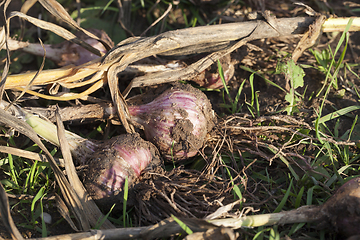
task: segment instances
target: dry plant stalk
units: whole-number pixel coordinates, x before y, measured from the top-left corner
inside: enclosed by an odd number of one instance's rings
[[[77,219],[80,225],[80,229],[86,231],[90,229],[90,226],[95,227],[97,222],[93,219],[89,219],[84,211],[83,206],[86,206],[85,200],[78,196],[73,187],[69,183],[67,179],[64,174],[57,165],[54,159],[50,153],[41,141],[37,134],[33,130],[30,126],[23,121],[11,115],[7,112],[0,108],[0,121],[1,125],[12,127],[32,140],[43,150],[46,155],[48,161],[54,173],[56,180],[59,185],[66,202]],[[109,222],[105,222],[105,225],[101,226],[104,228],[113,228],[114,226]],[[95,211],[96,216],[100,216],[96,213]]]
[[[13,239],[15,239],[22,240],[23,238],[21,234],[17,228],[16,227],[11,216],[10,209],[10,207],[7,196],[2,184],[0,182],[0,215],[2,219],[2,221],[5,227],[8,231]]]
[[[212,53],[184,69],[148,74],[142,77],[135,78],[128,87],[123,95],[127,95],[131,88],[152,85],[180,80],[188,80],[204,70],[223,56],[233,51],[247,42],[256,39],[303,34],[315,18],[310,17],[305,18],[272,19],[277,28],[275,29],[265,21],[260,20],[240,23],[235,23],[198,27],[166,32],[157,36],[142,38],[128,38],[109,51],[106,56],[80,66],[53,70],[42,71],[33,81],[33,85],[57,83],[65,87],[75,88],[80,86],[91,85],[86,91],[76,94],[70,94],[60,97],[41,94],[31,90],[26,89],[30,80],[34,77],[36,73],[29,73],[9,76],[2,79],[4,89],[17,89],[44,98],[56,100],[70,100],[87,96],[107,83],[109,84],[112,100],[117,110],[121,121],[128,132],[133,132],[132,127],[127,123],[128,118],[127,107],[125,100],[119,90],[117,74],[123,71],[131,64],[137,61],[153,55],[181,55],[196,54],[207,52],[211,49]],[[8,20],[13,17],[17,16],[30,22],[41,28],[50,30],[62,37],[78,42],[85,47],[89,47],[66,30],[56,25],[39,20],[18,12],[13,12]],[[76,26],[76,23],[70,20],[68,14],[61,9],[61,5],[57,5],[51,1],[47,5],[46,1],[39,1],[52,13],[63,12],[59,17],[67,23],[91,36],[87,31]],[[97,73],[89,80],[75,84],[74,83],[93,73]]]
[[[60,145],[62,154],[64,158],[65,166],[65,171],[70,183],[81,202],[82,207],[83,207],[86,214],[86,219],[88,219],[89,223],[92,227],[96,226],[97,222],[104,217],[104,216],[93,200],[91,198],[87,192],[84,186],[80,180],[77,174],[68,143],[65,136],[65,129],[58,111],[56,111],[57,125],[58,129],[57,133],[59,140]],[[105,220],[103,228],[110,228],[114,227],[109,220]]]
[[[69,87],[65,84],[77,81],[98,71],[107,71],[110,65],[120,62],[123,68],[136,61],[152,55],[183,55],[196,54],[209,51],[209,47],[212,51],[228,49],[232,45],[231,41],[237,41],[248,36],[257,28],[259,30],[252,34],[252,39],[256,39],[276,37],[280,36],[279,31],[284,36],[303,34],[307,28],[315,19],[311,17],[307,18],[300,18],[277,19],[278,32],[276,31],[264,21],[255,21],[198,27],[167,32],[154,37],[142,38],[130,38],[120,43],[108,53],[105,57],[81,66],[64,69],[60,69],[43,71],[38,78],[33,84],[38,85],[59,82]],[[86,46],[86,43],[82,43],[76,36],[64,29],[53,24],[29,17],[22,13],[14,12],[11,17],[17,16],[27,20],[38,26],[54,32],[66,39],[75,39],[77,43]],[[33,73],[22,74],[9,76],[5,87],[8,89],[26,86],[29,81],[35,75]],[[165,82],[176,81],[174,80],[165,80],[165,76],[162,77],[158,76],[163,81],[151,80],[144,83],[144,79],[140,78],[132,83],[134,87],[150,85],[154,85]],[[187,78],[178,74],[173,78],[180,79]],[[191,67],[193,72],[199,72],[200,68]],[[323,26],[329,26],[332,21],[327,20]],[[171,72],[166,74],[168,77],[175,74]],[[356,27],[349,30],[357,31]],[[329,31],[325,27],[322,31]],[[61,97],[53,99],[62,100]],[[211,60],[215,61],[218,59],[214,58]],[[64,98],[64,100],[69,100],[69,98]],[[98,80],[105,76],[97,78]],[[75,99],[74,95],[71,99]]]
[[[33,84],[38,85],[45,80],[44,84],[55,82],[66,83],[77,81],[96,72],[108,71],[111,66],[116,63],[118,72],[133,62],[154,55],[184,55],[204,52],[208,51],[207,47],[217,47],[218,45],[223,49],[232,45],[231,41],[236,41],[250,35],[255,28],[260,29],[251,38],[258,39],[266,37],[274,37],[280,35],[274,29],[268,26],[266,22],[262,21],[252,21],[254,22],[237,23],[200,27],[178,30],[164,33],[157,36],[145,38],[133,38],[127,39],[120,43],[107,54],[104,58],[100,58],[96,61],[76,67],[71,67],[67,69],[61,69],[56,71],[52,70],[43,71],[37,78]],[[278,24],[283,35],[300,34],[304,32],[306,28],[314,19],[312,18],[292,18],[290,19],[280,19]],[[25,14],[14,12],[11,17],[17,16],[27,20],[40,27],[51,30],[66,39],[77,39],[74,35],[59,26],[26,16]],[[24,87],[34,75],[33,73],[9,76],[4,88]],[[98,76],[97,80],[103,79],[106,75]],[[132,82],[136,86],[141,84],[137,82]],[[150,83],[145,85],[157,84],[157,82]],[[64,100],[69,100],[69,98],[64,98]],[[197,68],[192,70],[196,72]],[[225,48],[224,44],[228,44]],[[73,95],[73,99],[77,98]]]

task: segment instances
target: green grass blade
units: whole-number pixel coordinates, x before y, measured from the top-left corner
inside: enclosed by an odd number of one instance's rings
[[[171,216],[179,225],[188,235],[192,234],[193,232],[188,226],[179,219],[175,217],[175,216],[171,214]]]
[[[335,50],[335,55],[340,48],[345,39],[346,35],[346,32],[347,34],[351,26],[354,19],[352,18],[350,18],[344,31],[340,38]]]
[[[271,228],[268,228],[264,229],[263,226],[261,227],[259,227],[257,232],[253,238],[253,240],[263,240],[264,238],[264,233],[271,230]]]
[[[319,130],[320,124],[319,122],[323,107],[324,107],[325,101],[329,92],[330,92],[330,89],[331,85],[329,85],[327,89],[323,98],[323,102],[322,100],[319,110],[318,117],[315,122],[315,132],[316,136],[321,144],[324,144],[324,142],[321,138],[320,133],[320,128]]]
[[[43,203],[42,201],[45,195],[45,194],[41,197],[40,202],[41,217],[42,223],[42,236],[43,238],[47,237],[47,229],[46,224],[45,222],[43,212],[44,214],[43,207]]]
[[[199,22],[200,25],[205,26],[206,24],[206,23],[202,18],[199,13],[199,10],[196,8],[190,7],[190,10],[196,20],[195,21]]]
[[[8,160],[10,168],[11,175],[11,179],[18,187],[19,185],[17,179],[18,179],[18,175],[15,168],[13,158],[14,157],[10,154],[8,154]]]
[[[249,79],[251,90],[251,104],[250,104],[252,108],[253,110],[254,108],[254,104],[255,98],[254,94],[255,96],[255,91],[253,82],[254,80],[254,75],[252,74]]]
[[[103,224],[109,217],[109,216],[113,209],[116,205],[117,204],[113,204],[111,208],[105,216],[101,219],[99,219],[99,220],[95,227],[93,228],[96,229],[100,229]]]
[[[337,156],[334,155],[334,152],[329,142],[325,142],[324,145],[328,153],[327,153],[332,163],[334,175],[335,173],[337,177],[342,183],[343,185],[343,180],[340,175],[340,174],[336,168],[335,162],[336,164],[337,160],[333,158]]]
[[[241,108],[240,106],[238,110],[237,108],[238,102],[243,89],[244,85],[246,81],[245,79],[241,84],[238,90],[237,94],[233,103],[233,109],[232,113],[236,113],[240,111],[241,109]]]
[[[318,124],[324,123],[326,122],[334,119],[344,115],[348,113],[353,111],[358,110],[360,109],[360,106],[350,106],[336,111],[332,113],[326,115],[320,118],[319,117]]]
[[[265,80],[266,82],[267,83],[277,88],[286,93],[287,91],[280,86],[274,83],[273,82],[266,78],[261,74],[253,70],[252,69],[245,66],[240,66],[240,68],[244,70],[252,73],[257,75]]]
[[[359,79],[360,79],[360,77],[357,73],[352,70],[350,64],[346,63],[345,64],[346,68]],[[350,81],[349,83],[351,83]]]
[[[237,196],[239,199],[239,200],[243,198],[242,195],[240,188],[234,183],[233,178],[230,171],[225,162],[222,158],[223,157],[219,156],[221,160],[224,165],[229,177],[231,181],[231,183],[233,187],[233,191]]]
[[[242,198],[242,196],[240,188],[239,189],[238,185],[235,184],[233,187],[234,194],[235,193],[238,197],[240,201]]]
[[[238,90],[237,94],[235,98],[234,104],[236,104],[237,105],[241,94],[245,83],[246,81],[245,79],[241,84]]]
[[[349,165],[347,165],[340,168],[340,169],[335,172],[338,174],[335,174],[327,181],[325,185],[329,187],[338,179],[339,179],[340,174],[344,172],[344,171],[350,167],[352,166]],[[344,182],[342,178],[340,176],[340,178],[342,181],[343,182]]]
[[[32,190],[34,187],[35,182],[36,182],[35,178],[34,178],[37,167],[38,160],[37,162],[36,160],[30,169],[30,171],[28,175],[29,177],[29,188]]]
[[[346,41],[344,47],[344,48],[337,63],[335,67],[335,70],[333,75],[331,79],[331,82],[335,89],[338,89],[338,84],[336,80],[337,79],[336,77],[342,65],[346,52],[348,44],[349,36],[348,32],[346,35],[345,33],[346,38],[345,36]],[[334,58],[335,60],[335,57]]]
[[[123,191],[124,190],[123,207],[123,226],[126,227],[126,211],[128,196],[128,179],[126,176],[125,180],[124,187]]]
[[[114,0],[110,0],[104,7],[100,15],[102,15],[109,7],[113,1]]]
[[[285,157],[280,154],[278,156],[282,162],[286,165],[294,177],[296,181],[297,180],[298,181],[300,179],[298,175],[296,173],[294,169],[292,168],[290,164]],[[275,154],[277,153],[277,151],[269,146],[268,145],[268,149],[271,151]]]
[[[353,21],[354,20],[350,18],[348,23],[338,43],[334,53],[333,55],[336,56],[336,54],[343,42],[345,38],[346,34],[348,31]],[[328,69],[327,68],[327,72],[324,83],[322,87],[316,96],[317,97],[319,97],[320,94],[324,89],[326,85],[328,80],[331,73],[331,69],[335,62],[335,60],[333,57],[332,60]]]
[[[303,194],[305,189],[304,186],[303,186],[298,193],[297,196],[294,206],[296,208],[300,207],[301,202]]]
[[[352,84],[354,83],[348,82],[349,84],[354,90],[358,98],[358,102],[360,98],[360,94],[356,86],[357,85]]]
[[[348,139],[346,140],[350,141],[352,134],[356,125],[358,119],[358,115],[356,115],[351,128],[349,134]]]
[[[32,201],[31,205],[31,209],[30,209],[31,211],[32,219],[33,223],[35,221],[34,217],[35,205],[38,200],[41,199],[44,194],[45,190],[45,187],[41,187],[40,189]]]
[[[288,234],[289,237],[303,227],[306,223],[297,223],[299,224],[294,224],[291,228],[289,233]]]
[[[275,225],[272,229],[271,227],[270,233],[269,240],[280,240],[280,235],[278,231],[276,226]]]
[[[290,191],[292,187],[293,181],[293,180],[292,178],[289,186],[283,198],[276,209],[275,208],[274,213],[276,213],[280,212],[283,208],[290,194]]]
[[[225,81],[223,69],[221,64],[219,60],[217,62],[218,67],[218,71],[222,82],[224,87],[224,89],[226,93],[229,97],[230,99],[230,94],[228,89],[226,81]]]
[[[313,194],[315,186],[314,186],[310,188],[309,188],[307,192],[307,205],[312,205],[313,203]]]
[[[260,108],[259,99],[258,95],[259,91],[256,91],[255,94],[255,98],[256,112],[258,117],[260,117]]]

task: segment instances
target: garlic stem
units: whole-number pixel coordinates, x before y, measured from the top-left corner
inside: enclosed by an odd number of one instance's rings
[[[266,226],[278,224],[289,224],[307,222],[312,222],[320,220],[323,216],[320,211],[321,206],[314,206],[303,206],[299,208],[294,210],[277,213],[251,215],[238,218],[232,218],[218,219],[210,220],[211,223],[220,226],[228,227],[236,229],[243,227],[249,227],[249,228],[262,226]]]
[[[37,134],[54,145],[58,146],[60,145],[57,134],[57,126],[49,121],[43,119],[22,109],[18,106],[14,105],[9,106],[9,104],[4,100],[0,102],[0,108],[4,109],[9,108],[8,110],[15,116],[22,119],[30,125]],[[69,145],[72,155],[82,164],[88,156],[92,155],[97,148],[98,144],[82,137],[69,131],[65,131],[65,135]]]

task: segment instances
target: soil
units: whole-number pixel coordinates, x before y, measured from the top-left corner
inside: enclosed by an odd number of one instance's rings
[[[179,217],[193,217],[202,218],[208,215],[223,205],[229,204],[232,200],[232,193],[225,187],[223,182],[215,180],[209,175],[204,174],[196,170],[188,170],[183,167],[179,167],[165,172],[163,168],[158,168],[153,172],[145,172],[134,187],[132,193],[137,202],[134,206],[136,214],[133,215],[138,222],[147,225],[156,223],[172,215]],[[172,205],[170,201],[175,201],[177,206]],[[171,196],[171,200],[165,196]]]

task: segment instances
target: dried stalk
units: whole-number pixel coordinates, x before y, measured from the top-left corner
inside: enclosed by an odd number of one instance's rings
[[[266,226],[278,224],[289,224],[305,222],[312,222],[320,220],[323,216],[320,212],[321,206],[304,206],[297,209],[280,213],[264,214],[240,217],[241,218],[229,218],[208,220],[185,218],[181,218],[179,219],[194,232],[204,232],[210,229],[215,229],[225,227],[233,229],[238,229],[244,227],[251,227]],[[173,218],[167,218],[157,224],[147,227],[122,228],[106,230],[91,230],[91,232],[76,233],[43,238],[33,238],[33,240],[48,240],[67,239],[71,240],[76,239],[80,240],[91,239],[95,240],[100,239],[119,239],[152,239],[169,237],[180,233],[184,233],[182,228],[175,222]]]
[[[48,161],[54,173],[57,182],[61,190],[63,196],[68,206],[69,207],[81,226],[81,230],[90,230],[90,224],[93,228],[96,224],[96,222],[91,221],[83,210],[83,206],[86,205],[83,201],[75,192],[73,187],[69,183],[67,179],[56,163],[54,159],[50,153],[41,141],[40,139],[31,127],[25,122],[11,115],[7,112],[0,108],[0,124],[2,125],[11,127],[30,138],[32,140],[41,148],[46,155]],[[113,226],[109,221],[101,227],[105,228],[113,228]]]
[[[61,69],[42,71],[33,84],[35,85],[46,84],[57,82],[75,82],[98,71],[108,71],[110,66],[115,63],[120,64],[122,71],[130,64],[138,60],[154,55],[180,55],[197,54],[209,51],[208,47],[212,47],[212,51],[228,48],[233,45],[232,41],[237,41],[250,35],[255,29],[259,29],[252,35],[252,39],[257,39],[273,37],[278,37],[279,33],[269,26],[266,22],[260,20],[241,23],[232,23],[220,25],[215,25],[191,28],[167,32],[156,36],[144,38],[133,38],[127,39],[114,48],[104,57],[80,66]],[[300,34],[304,33],[315,18],[289,18],[287,19],[277,19],[280,32],[285,36]],[[35,73],[27,73],[8,76],[5,87],[7,89],[26,86]],[[18,16],[30,20],[35,24],[37,22],[29,17],[19,13],[13,13],[13,16]],[[141,79],[133,83],[138,86],[141,85]],[[199,72],[199,69],[191,67],[192,72]],[[159,84],[155,81],[147,84],[148,85]],[[179,72],[177,77],[181,79],[181,76]],[[216,57],[213,61],[217,61]]]
[[[120,92],[118,87],[118,73],[122,72],[131,64],[137,61],[153,55],[175,55],[198,54],[207,51],[206,47],[212,47],[213,52],[219,45],[222,50],[218,50],[186,68],[182,71],[173,70],[165,74],[156,75],[148,78],[145,83],[144,78],[135,78],[126,90],[125,95],[130,91],[132,87],[137,87],[145,85],[152,85],[189,78],[201,72],[220,58],[225,55],[233,51],[248,41],[258,39],[283,36],[290,36],[296,34],[303,34],[309,26],[314,20],[314,18],[290,18],[286,19],[272,19],[272,23],[275,23],[276,29],[271,25],[265,21],[260,20],[241,23],[234,23],[219,25],[204,26],[173,31],[166,32],[156,36],[144,38],[133,38],[127,39],[112,49],[103,57],[86,64],[68,69],[63,75],[59,75],[50,80],[41,73],[53,75],[51,70],[40,73],[33,83],[47,81],[47,83],[52,83],[56,82],[60,84],[65,81],[69,84],[74,81],[77,81],[96,72],[100,72],[94,80],[95,83],[84,92],[80,94],[74,94],[70,96],[60,97],[48,96],[34,92],[25,88],[29,81],[29,75],[23,74],[20,78],[25,80],[22,85],[14,84],[15,78],[19,79],[19,76],[9,76],[5,84],[5,88],[15,88],[42,97],[55,100],[67,100],[76,99],[88,95],[102,87],[105,83],[109,84],[112,100],[122,123],[128,132],[133,132],[132,126],[128,122],[128,118],[127,106],[124,98]],[[13,12],[12,17],[17,16],[27,20],[38,26],[55,32],[59,35],[63,34],[58,26],[51,24],[46,24],[42,21],[32,18],[21,13]],[[66,39],[72,39],[69,35]],[[68,24],[75,24],[73,21]],[[224,44],[227,45],[224,49]]]

